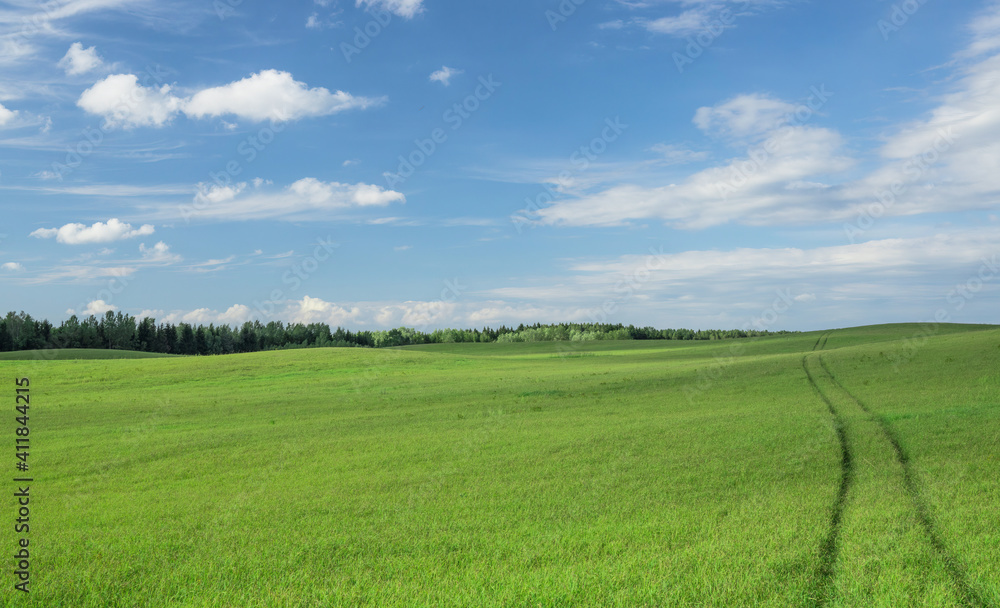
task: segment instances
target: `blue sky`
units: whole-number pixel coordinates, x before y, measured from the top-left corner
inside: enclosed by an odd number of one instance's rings
[[[811,329],[900,321],[996,322],[1000,253],[1000,3],[979,1],[639,0],[516,0],[500,3],[424,0],[192,1],[102,0],[13,1],[0,5],[0,310],[22,310],[54,321],[112,310],[174,322],[238,324],[250,319],[329,323],[354,328],[474,326],[563,321],[609,321],[661,327]]]

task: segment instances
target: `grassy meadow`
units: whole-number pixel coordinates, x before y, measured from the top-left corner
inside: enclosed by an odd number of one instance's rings
[[[1000,327],[939,326],[929,335],[918,325],[893,325],[734,341],[448,344],[392,349],[314,349],[212,357],[104,359],[91,352],[0,361],[10,416],[6,428],[10,477],[14,475],[14,377],[31,378],[31,594],[14,591],[10,573],[0,593],[0,605],[47,608],[419,606],[548,607],[1000,607]],[[14,484],[8,478],[1,539],[10,572],[16,547]]]

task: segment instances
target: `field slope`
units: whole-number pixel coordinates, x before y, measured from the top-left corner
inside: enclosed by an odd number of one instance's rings
[[[929,337],[920,326],[894,325],[729,342],[624,342],[437,345],[378,351],[357,349],[302,350],[207,358],[0,361],[9,407],[10,471],[14,464],[13,377],[31,377],[32,593],[14,592],[11,574],[0,593],[0,605],[49,607],[596,606],[839,606],[1000,607],[1000,329],[986,326],[938,326]],[[10,491],[1,541],[13,566],[15,501]]]

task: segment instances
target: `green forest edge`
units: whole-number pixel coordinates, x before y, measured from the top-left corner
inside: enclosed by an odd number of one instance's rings
[[[227,325],[157,324],[154,318],[137,319],[121,312],[108,312],[101,318],[90,316],[81,320],[74,315],[57,327],[46,320],[35,320],[28,314],[10,312],[0,320],[0,352],[54,349],[106,349],[182,355],[214,355],[300,348],[345,347],[379,348],[438,343],[501,343],[557,341],[628,340],[709,340],[747,338],[794,333],[786,331],[774,332],[749,328],[728,330],[660,329],[600,323],[571,323],[475,329],[437,329],[428,333],[405,327],[387,330],[350,331],[340,327],[332,331],[327,323],[287,324],[276,320],[263,325],[260,321],[245,322],[238,329]]]

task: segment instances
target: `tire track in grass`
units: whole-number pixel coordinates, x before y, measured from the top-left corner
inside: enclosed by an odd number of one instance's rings
[[[822,350],[822,347],[820,345],[822,341],[824,346],[825,346],[824,338],[828,336],[828,333],[824,333],[819,336],[817,340],[812,349],[812,351]]]
[[[969,582],[964,566],[948,548],[937,528],[923,494],[920,483],[915,474],[908,453],[902,446],[894,429],[884,417],[875,415],[867,405],[844,387],[823,361],[822,356],[818,356],[820,366],[835,386],[848,397],[875,422],[894,449],[898,462],[902,468],[904,484],[916,511],[919,520],[935,550],[958,591],[964,604],[970,608],[993,608],[993,604],[986,601]]]
[[[821,547],[820,560],[813,596],[809,605],[814,606],[822,606],[827,603],[834,583],[834,569],[839,553],[841,527],[846,501],[854,476],[852,451],[847,438],[844,421],[834,405],[820,389],[807,365],[808,354],[802,358],[802,367],[810,384],[822,401],[826,404],[835,424],[835,428],[841,450],[841,479],[831,518],[829,532]]]

